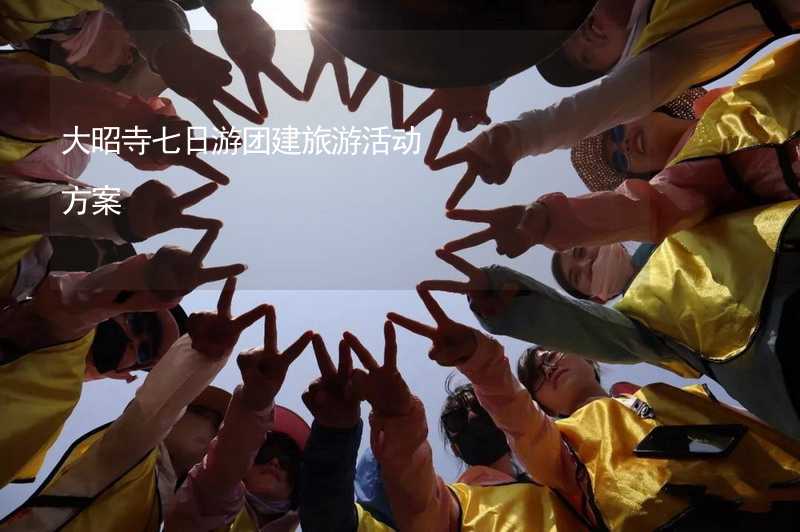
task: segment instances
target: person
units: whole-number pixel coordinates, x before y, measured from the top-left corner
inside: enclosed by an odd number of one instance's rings
[[[590,300],[600,304],[604,304],[624,293],[631,282],[642,269],[656,248],[654,244],[639,244],[632,256],[623,243],[613,243],[600,246],[579,246],[563,251],[554,252],[551,261],[551,272],[556,283],[573,298]]]
[[[509,437],[510,444],[528,471],[545,484],[573,499],[580,494],[572,476],[577,468],[585,466],[593,500],[603,522],[612,530],[698,529],[709,530],[750,530],[760,525],[782,530],[790,528],[800,502],[800,492],[790,487],[800,468],[800,444],[763,424],[713,400],[696,389],[681,389],[662,384],[649,385],[633,395],[633,401],[615,401],[598,384],[592,367],[581,360],[541,361],[540,369],[559,399],[546,405],[553,412],[565,411],[570,417],[553,423],[515,377],[501,345],[478,331],[450,319],[429,292],[420,287],[419,295],[436,323],[433,327],[391,312],[389,319],[414,333],[429,338],[433,344],[428,356],[440,365],[457,367],[473,384],[479,402]],[[737,424],[739,437],[711,458],[691,447],[685,453],[672,439],[656,447],[659,459],[639,454],[634,448],[658,427],[681,425],[677,439],[692,438],[686,424],[713,434],[712,424]],[[536,397],[546,398],[542,388]],[[513,438],[526,433],[532,436]]]
[[[274,400],[283,383],[290,365],[302,352],[311,340],[312,332],[308,331],[281,353],[277,345],[275,312],[273,306],[265,306],[264,346],[245,351],[236,358],[244,384],[236,387],[221,427],[202,458],[191,469],[167,510],[165,529],[178,531],[237,530],[256,530],[264,532],[291,532],[297,528],[298,478],[302,455],[310,428],[299,416],[287,408],[274,404]]]
[[[451,251],[473,246],[491,239],[497,240],[499,253],[515,257],[539,242],[557,251],[583,245],[595,245],[630,240],[657,243],[670,234],[694,226],[715,214],[737,210],[764,203],[772,203],[798,198],[797,173],[800,169],[797,132],[800,127],[800,120],[794,110],[794,95],[800,86],[800,75],[796,67],[800,62],[800,41],[795,41],[768,55],[745,72],[731,89],[720,94],[711,102],[697,123],[684,122],[686,129],[666,168],[650,181],[629,179],[612,192],[593,193],[571,199],[560,193],[547,194],[528,206],[515,206],[488,212],[456,210],[448,213],[449,218],[490,223],[490,228],[448,244],[446,248]]]
[[[460,188],[469,190],[478,176],[488,184],[502,184],[508,179],[516,162],[527,156],[541,155],[560,148],[567,149],[586,138],[641,118],[678,96],[688,88],[705,85],[732,71],[776,38],[796,32],[800,29],[800,8],[791,0],[778,0],[770,2],[737,2],[733,0],[701,2],[659,0],[636,2],[629,0],[601,0],[581,27],[558,52],[538,66],[546,80],[559,85],[578,85],[605,74],[610,67],[615,66],[600,82],[563,99],[550,107],[524,113],[515,120],[501,123],[482,133],[464,147],[430,164],[432,169],[439,170],[456,164],[467,163],[467,169],[459,184]]]
[[[218,233],[211,231],[198,244],[191,254],[175,248],[164,247],[154,255],[139,254],[119,263],[109,264],[92,272],[49,272],[36,286],[31,298],[5,306],[0,314],[0,392],[6,421],[0,429],[0,445],[6,458],[0,468],[0,485],[16,479],[31,481],[40,468],[46,452],[58,436],[65,421],[77,404],[84,381],[105,378],[135,380],[133,372],[149,368],[162,358],[186,327],[185,314],[178,304],[183,296],[199,285],[239,274],[244,270],[243,264],[204,269],[202,262]]]
[[[236,285],[235,277],[230,277],[221,291],[216,312],[193,313],[189,318],[188,333],[177,340],[150,373],[122,414],[110,424],[88,434],[75,443],[49,477],[31,497],[1,522],[3,530],[47,531],[55,529],[89,531],[124,530],[161,530],[162,508],[169,508],[175,493],[193,465],[201,459],[221,420],[231,394],[221,390],[209,391],[208,384],[224,366],[242,331],[266,314],[265,306],[259,306],[234,319],[229,312]],[[199,404],[195,400],[210,395],[217,397]],[[186,408],[193,403],[201,408]]]
[[[343,336],[366,370],[355,369],[352,377],[355,393],[369,402],[373,409],[370,416],[372,449],[380,464],[387,495],[399,530],[450,530],[460,528],[471,531],[560,529],[567,530],[585,530],[590,522],[588,516],[579,508],[566,503],[552,491],[535,484],[517,481],[507,455],[497,454],[499,437],[490,438],[492,453],[469,446],[464,427],[450,426],[450,434],[463,459],[480,461],[465,472],[460,481],[447,486],[433,469],[431,449],[426,439],[427,433],[424,408],[419,399],[412,395],[396,366],[396,340],[392,322],[386,321],[384,328],[386,346],[383,366],[379,365],[357,338],[347,331]],[[505,432],[511,448],[518,452],[517,440],[530,438],[536,440],[540,435],[528,430],[527,415],[517,406],[531,402],[526,398],[527,403],[508,401],[505,410],[525,427],[520,433]],[[477,431],[481,424],[476,420],[474,424],[468,420],[466,425]],[[459,415],[448,415],[449,420],[469,414],[462,410]],[[577,476],[565,482],[577,482]]]
[[[383,484],[373,461],[357,462],[363,427],[360,412],[360,399],[354,395],[352,385],[352,359],[350,350],[345,341],[340,340],[338,366],[334,364],[320,335],[314,334],[312,344],[321,376],[311,382],[301,398],[314,418],[305,451],[299,479],[300,497],[299,516],[302,529],[307,532],[386,532],[397,529],[388,501],[381,496]],[[360,479],[359,473],[370,477]]]

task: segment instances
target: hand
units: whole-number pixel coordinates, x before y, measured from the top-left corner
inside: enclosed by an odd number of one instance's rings
[[[175,247],[166,246],[159,249],[150,261],[149,268],[146,278],[148,291],[155,294],[159,299],[177,304],[181,297],[191,292],[200,285],[236,276],[245,271],[246,267],[242,264],[234,264],[217,267],[203,268],[203,261],[209,252],[219,233],[219,229],[212,229],[207,231],[195,247],[190,253]]]
[[[215,105],[216,101],[251,122],[259,124],[263,123],[263,117],[222,88],[232,82],[230,63],[194,44],[188,36],[182,35],[167,42],[159,47],[153,59],[153,66],[166,85],[182,96],[192,101],[211,121],[219,130],[230,131],[231,125]]]
[[[314,91],[325,65],[329,64],[333,67],[340,97],[342,104],[348,106],[350,99],[349,82],[347,70],[344,56],[328,44],[322,36],[310,29],[309,35],[313,50],[313,58],[307,76],[303,92],[306,100],[310,100],[313,95]]]
[[[439,248],[436,252],[437,257],[449,264],[467,276],[469,281],[463,282],[448,280],[427,280],[420,283],[419,288],[425,291],[432,291],[436,290],[467,295],[471,309],[482,316],[492,316],[503,312],[508,306],[521,287],[516,284],[510,284],[499,289],[491,289],[488,274],[481,269],[474,266],[464,259]]]
[[[436,158],[452,125],[452,121],[456,119],[460,132],[470,131],[479,124],[488,124],[492,121],[486,113],[490,91],[489,86],[479,87],[440,89],[434,90],[432,95],[421,104],[408,118],[405,123],[406,129],[417,126],[428,117],[438,110],[442,111],[441,116],[433,132],[430,144],[424,158],[425,163],[431,165]]]
[[[183,214],[183,210],[198,203],[215,192],[218,187],[215,183],[209,183],[186,193],[176,197],[171,188],[156,180],[150,180],[136,188],[131,195],[127,202],[127,209],[122,215],[127,217],[129,230],[137,239],[144,240],[152,236],[163,233],[175,228],[218,230],[223,226],[220,220]]]
[[[416,290],[436,323],[435,328],[395,313],[388,313],[388,319],[400,326],[414,333],[431,339],[433,345],[429,353],[429,358],[442,366],[451,367],[463,364],[475,353],[477,346],[476,334],[482,334],[475,329],[453,321],[447,316],[429,292],[421,287]]]
[[[494,239],[497,243],[496,253],[514,258],[524,253],[533,246],[542,242],[549,225],[546,207],[538,203],[534,203],[528,206],[519,205],[484,211],[480,210],[452,210],[447,213],[447,217],[451,219],[483,223],[487,223],[490,227],[457,240],[449,242],[444,246],[445,250],[452,253],[460,250],[477,246],[483,243]]]
[[[511,137],[509,126],[502,124],[498,124],[489,130],[481,133],[478,138],[466,146],[442,157],[430,163],[430,168],[435,171],[440,170],[458,164],[467,163],[467,170],[454,189],[446,203],[446,209],[455,209],[462,198],[474,184],[478,175],[486,184],[504,184],[509,177],[514,163],[507,155],[507,147]]]
[[[261,348],[255,348],[244,352],[237,357],[237,363],[242,374],[244,401],[253,410],[260,411],[270,406],[283,384],[289,367],[299,356],[304,350],[312,338],[313,332],[307,331],[282,353],[278,351],[276,318],[274,307],[265,305],[265,316],[264,343]]]
[[[356,426],[360,418],[360,399],[353,396],[351,379],[353,371],[351,354],[349,345],[342,339],[339,344],[339,361],[338,368],[334,365],[321,336],[315,333],[312,343],[319,368],[321,373],[321,377],[312,382],[302,397],[304,403],[319,424],[325,427],[340,429],[349,429]]]
[[[264,19],[249,5],[243,8],[235,7],[224,9],[230,2],[223,2],[219,8],[217,17],[219,38],[229,57],[236,63],[243,75],[250,95],[258,111],[263,118],[267,118],[268,110],[259,78],[259,74],[263,72],[267,77],[287,94],[297,100],[305,100],[304,95],[273,62],[276,40],[274,31]]]
[[[228,184],[230,180],[227,176],[199,158],[197,150],[189,153],[189,130],[191,123],[178,117],[158,114],[144,128],[146,134],[155,139],[165,138],[164,142],[153,142],[146,146],[141,152],[130,146],[119,151],[119,156],[140,170],[149,171],[163,170],[174,165],[185,167],[217,183],[224,185]],[[207,139],[205,150],[212,150],[221,143],[221,139]]]
[[[235,319],[231,317],[231,305],[236,286],[236,277],[229,277],[221,291],[217,306],[217,312],[207,312],[193,313],[189,316],[188,325],[188,333],[192,341],[192,348],[216,359],[229,356],[243,331],[268,313],[268,305],[261,305],[243,314]]]
[[[385,348],[384,355],[384,365],[380,366],[368,351],[355,336],[348,332],[344,332],[344,339],[348,346],[354,351],[366,370],[357,369],[353,371],[352,380],[352,385],[354,396],[369,402],[376,414],[388,417],[402,416],[410,412],[413,406],[413,400],[410,390],[397,369],[396,361],[397,351],[395,330],[391,322],[386,321],[384,325]]]
[[[392,125],[394,130],[404,129],[403,116],[403,85],[387,78],[390,102]],[[367,69],[361,79],[358,83],[351,97],[347,108],[351,112],[357,111],[366,95],[378,80],[381,75],[371,70]]]

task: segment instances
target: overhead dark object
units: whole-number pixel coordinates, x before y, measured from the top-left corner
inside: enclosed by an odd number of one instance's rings
[[[485,85],[514,75],[536,64],[554,52],[583,23],[597,0],[307,0],[310,26],[348,58],[391,79],[410,85],[433,88]]]

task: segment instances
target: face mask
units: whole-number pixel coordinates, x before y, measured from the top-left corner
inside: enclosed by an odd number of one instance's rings
[[[597,256],[592,265],[592,278],[590,288],[591,295],[602,300],[607,301],[622,293],[633,277],[635,273],[630,257],[622,244],[613,244],[600,247]]]
[[[510,451],[505,435],[501,430],[492,423],[490,419],[485,419],[482,415],[469,419],[466,428],[459,433],[454,439],[458,447],[460,457],[468,464],[472,466],[480,465],[488,466],[494,463]]]

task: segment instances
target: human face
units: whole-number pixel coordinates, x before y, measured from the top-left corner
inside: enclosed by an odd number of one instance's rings
[[[279,457],[274,457],[263,464],[253,464],[248,471],[243,479],[248,491],[269,500],[289,500],[293,490],[294,482],[289,472],[280,462]]]
[[[125,313],[111,319],[98,328],[92,348],[87,357],[85,380],[94,380],[102,378],[120,379],[130,381],[134,378],[131,372],[152,367],[155,363],[177,339],[179,334],[177,323],[169,311],[160,311],[152,313]],[[113,369],[104,368],[103,364],[113,364]]]
[[[667,164],[682,137],[694,122],[678,119],[661,112],[653,112],[641,119],[624,125],[617,126],[603,135],[603,149],[606,160],[617,172],[635,174],[650,174],[660,172]]]
[[[596,379],[594,367],[589,361],[574,355],[543,350],[539,350],[535,355],[537,360],[531,362],[536,365],[531,373],[528,388],[531,392],[534,399],[550,412],[559,415],[570,415],[589,398],[603,392]]]
[[[630,13],[629,0],[600,0],[584,23],[579,28],[564,44],[563,50],[568,60],[584,69],[604,73],[608,72],[620,59],[628,37],[626,26]]]
[[[186,411],[167,436],[164,441],[169,451],[170,458],[177,475],[181,477],[189,471],[193,465],[201,462],[209,444],[216,434],[220,421],[219,414],[203,408],[198,408],[190,406]]]
[[[558,252],[562,277],[572,288],[598,302],[604,303],[621,293],[629,283],[635,273],[630,255],[624,245],[619,242],[601,246],[581,246],[566,251]]]

